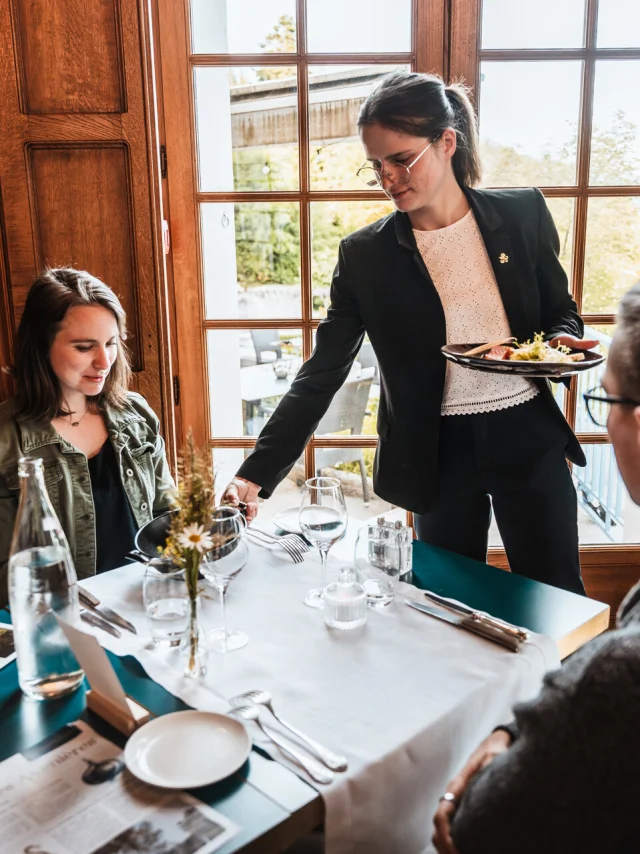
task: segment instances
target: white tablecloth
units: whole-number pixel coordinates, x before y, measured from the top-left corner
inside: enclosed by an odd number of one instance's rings
[[[517,654],[415,611],[402,602],[404,595],[419,595],[414,587],[401,584],[397,601],[383,613],[370,611],[367,626],[352,633],[326,629],[320,613],[301,604],[306,590],[318,582],[319,562],[314,553],[298,566],[270,551],[252,545],[249,563],[229,588],[227,603],[228,624],[248,631],[250,642],[244,649],[225,655],[213,655],[203,684],[183,678],[177,652],[151,648],[142,605],[143,566],[131,565],[83,582],[105,603],[132,621],[139,628],[137,638],[125,631],[121,640],[95,630],[102,644],[116,653],[136,655],[151,678],[195,708],[227,711],[226,699],[250,689],[267,689],[272,693],[276,710],[311,736],[349,757],[349,770],[321,789],[326,805],[326,841],[328,854],[414,854],[430,851],[431,819],[446,783],[494,726],[509,719],[513,703],[536,695],[544,672],[559,665],[558,651],[550,639],[537,635]],[[217,626],[218,604],[208,601],[202,613],[206,628]]]

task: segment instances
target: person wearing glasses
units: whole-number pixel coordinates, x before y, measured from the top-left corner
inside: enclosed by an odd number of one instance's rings
[[[559,236],[539,189],[479,190],[480,168],[476,119],[465,88],[456,84],[448,86],[437,76],[400,71],[386,76],[363,104],[357,122],[368,162],[357,173],[366,185],[380,187],[394,203],[396,212],[344,238],[340,246],[327,317],[318,326],[315,348],[258,438],[255,448],[225,492],[226,501],[248,503],[249,519],[257,512],[257,498],[268,498],[295,463],[348,373],[367,333],[379,362],[381,389],[377,427],[379,439],[374,468],[374,491],[383,499],[413,512],[417,538],[478,560],[486,560],[490,519],[493,510],[513,572],[583,594],[578,547],[577,498],[566,459],[583,466],[586,458],[545,382],[479,372],[446,363],[440,348],[447,343],[488,342],[512,336],[523,342],[541,331],[551,343],[588,349],[598,342],[581,340],[584,328],[558,256]]]
[[[618,630],[596,638],[577,651],[557,672],[546,675],[543,688],[536,700],[515,706],[515,722],[497,729],[480,745],[460,773],[448,784],[435,817],[434,843],[439,854],[569,854],[629,854],[638,850],[640,826],[637,809],[639,794],[640,737],[637,723],[640,712],[640,584],[636,584],[622,603],[617,618]],[[590,413],[598,425],[607,427],[620,472],[633,502],[640,505],[640,283],[627,293],[619,308],[618,325],[610,351],[601,389],[584,395]]]

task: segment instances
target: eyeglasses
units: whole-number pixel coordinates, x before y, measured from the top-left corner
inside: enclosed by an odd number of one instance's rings
[[[598,427],[605,428],[611,405],[615,404],[635,407],[640,406],[640,402],[632,399],[607,394],[598,388],[593,388],[588,392],[583,394],[583,399],[585,400],[587,412],[592,422]]]
[[[393,185],[403,185],[409,183],[410,177],[410,171],[420,159],[433,144],[433,139],[409,165],[391,162],[385,170],[383,166],[385,160],[381,161],[380,166],[376,167],[366,164],[361,167],[356,174],[359,179],[368,187],[383,186],[383,181],[386,177]]]

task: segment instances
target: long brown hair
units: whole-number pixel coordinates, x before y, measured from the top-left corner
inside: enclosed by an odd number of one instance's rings
[[[438,75],[398,71],[385,76],[363,103],[358,118],[358,127],[374,124],[378,124],[395,131],[435,141],[439,140],[446,128],[452,128],[456,134],[456,150],[452,159],[452,167],[458,184],[464,187],[472,187],[480,183],[481,171],[476,114],[470,100],[470,90],[461,83],[446,84]]]
[[[50,364],[49,355],[53,341],[68,310],[73,307],[98,305],[110,310],[116,321],[120,340],[117,355],[100,394],[88,398],[89,404],[101,409],[107,404],[119,409],[124,408],[131,374],[128,353],[124,344],[126,337],[126,315],[118,298],[108,286],[91,274],[71,268],[46,269],[30,288],[17,333],[15,351],[15,363],[11,372],[16,382],[16,415],[23,420],[38,422],[49,421],[57,416],[69,414],[62,409],[62,396],[59,382]]]

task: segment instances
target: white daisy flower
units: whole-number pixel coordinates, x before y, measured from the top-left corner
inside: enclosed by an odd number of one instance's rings
[[[180,546],[186,549],[196,549],[200,554],[213,548],[213,542],[209,534],[204,532],[204,526],[194,523],[185,527],[185,529],[177,535],[177,539]]]

